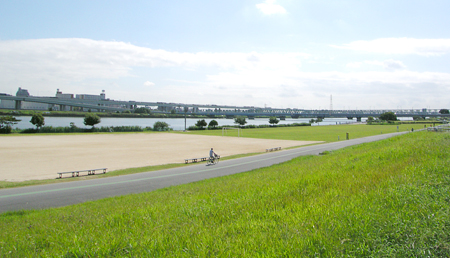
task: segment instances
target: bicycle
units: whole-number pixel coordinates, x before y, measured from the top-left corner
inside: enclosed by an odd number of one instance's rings
[[[208,160],[207,165],[214,165],[218,163],[220,158],[220,156],[219,155],[215,155],[215,157],[210,157]]]

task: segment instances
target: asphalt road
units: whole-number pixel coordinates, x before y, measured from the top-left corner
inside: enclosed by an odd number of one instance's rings
[[[208,166],[203,163],[196,165],[164,170],[113,177],[97,179],[24,187],[5,189],[0,190],[0,213],[11,211],[37,209],[43,209],[53,207],[60,207],[110,197],[136,193],[148,192],[165,187],[189,183],[206,179],[239,173],[284,162],[303,155],[317,155],[324,151],[330,151],[358,144],[380,140],[405,133],[405,132],[400,133],[386,134],[362,138],[304,147],[288,150],[274,152],[248,157],[224,161],[220,161],[217,165]]]

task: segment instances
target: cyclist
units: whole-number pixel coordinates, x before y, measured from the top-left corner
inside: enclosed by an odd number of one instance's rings
[[[213,149],[214,148],[211,148],[210,153],[208,164],[209,165],[213,164],[217,164],[218,160],[221,157],[215,153]]]
[[[213,159],[218,155],[213,151],[213,149],[212,147],[209,153],[210,159],[214,160]]]

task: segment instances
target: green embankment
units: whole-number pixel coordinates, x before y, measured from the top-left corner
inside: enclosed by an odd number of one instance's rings
[[[242,257],[299,257],[306,256],[329,257],[450,257],[450,152],[450,134],[443,133],[419,132],[335,151],[329,155],[301,157],[285,163],[240,174],[163,189],[152,192],[112,198],[65,207],[38,211],[7,212],[0,216],[0,257]]]

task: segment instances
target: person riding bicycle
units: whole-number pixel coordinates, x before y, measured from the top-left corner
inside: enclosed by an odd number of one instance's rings
[[[210,159],[215,159],[217,155],[213,150],[213,149],[212,147],[209,153]]]
[[[210,165],[217,164],[220,158],[220,156],[215,153],[213,149],[214,148],[211,148],[209,157],[208,164],[206,165]]]

